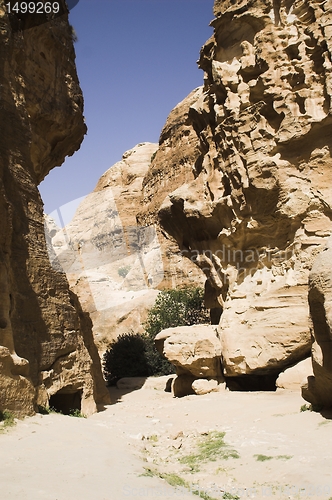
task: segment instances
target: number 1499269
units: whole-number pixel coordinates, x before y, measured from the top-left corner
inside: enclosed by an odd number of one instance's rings
[[[54,14],[58,14],[60,10],[60,6],[59,2],[43,2],[39,1],[35,2],[31,1],[29,2],[15,2],[13,5],[13,2],[8,2],[6,5],[8,14],[49,14],[53,13]]]

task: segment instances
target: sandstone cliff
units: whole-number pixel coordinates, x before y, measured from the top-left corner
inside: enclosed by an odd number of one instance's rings
[[[199,285],[204,283],[204,274],[192,263],[183,257],[174,240],[163,232],[157,224],[149,223],[142,226],[137,224],[136,215],[141,208],[142,198],[142,181],[156,152],[158,145],[150,143],[141,143],[125,153],[120,161],[107,170],[99,180],[94,191],[82,201],[73,219],[65,228],[61,229],[50,218],[46,218],[50,257],[54,267],[66,273],[72,290],[79,296],[83,309],[89,312],[93,323],[94,336],[99,350],[103,351],[113,339],[132,330],[136,333],[142,333],[148,310],[153,306],[159,289],[170,288],[186,285]]]
[[[0,117],[1,125],[0,148],[0,295],[0,410],[9,409],[17,415],[32,414],[38,404],[47,404],[52,395],[57,406],[72,404],[88,414],[96,410],[96,403],[108,402],[108,394],[102,379],[99,358],[93,342],[90,320],[82,311],[77,298],[69,289],[66,277],[53,269],[49,261],[45,241],[43,219],[43,206],[37,186],[53,167],[61,165],[66,155],[71,155],[78,149],[86,130],[82,115],[83,101],[75,69],[75,57],[67,14],[26,30],[21,23],[10,22],[3,1],[0,1],[0,82],[1,94]]]
[[[311,341],[308,317],[308,275],[314,259],[321,251],[332,229],[331,109],[332,31],[332,3],[328,1],[317,2],[310,0],[243,0],[236,2],[229,0],[216,0],[214,8],[213,35],[202,48],[199,63],[204,72],[204,86],[196,90],[172,112],[162,133],[159,148],[143,183],[144,208],[138,216],[141,224],[156,220],[177,241],[182,254],[199,266],[206,275],[206,304],[215,310],[217,318],[222,313],[219,326],[224,371],[229,380],[234,376],[240,386],[243,375],[262,378],[268,386],[274,382],[279,372],[310,355]],[[180,173],[182,185],[174,186],[172,177]]]
[[[318,409],[326,407],[332,407],[332,238],[330,238],[326,246],[316,259],[310,273],[309,286],[309,301],[311,317],[311,328],[313,339],[312,352],[313,376],[308,376],[308,383],[302,387],[302,394],[305,399],[312,403],[313,407]]]

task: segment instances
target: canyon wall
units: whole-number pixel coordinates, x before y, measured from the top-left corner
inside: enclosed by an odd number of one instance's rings
[[[0,410],[7,409],[19,416],[34,413],[38,404],[47,405],[51,397],[55,397],[60,406],[75,401],[75,407],[80,407],[83,413],[90,414],[96,410],[96,405],[108,402],[108,393],[102,378],[99,358],[92,336],[90,318],[82,311],[76,295],[70,291],[65,275],[54,270],[49,261],[44,234],[43,205],[37,186],[51,169],[62,164],[66,155],[72,155],[79,147],[86,130],[82,114],[83,100],[77,77],[71,27],[66,14],[32,27],[25,26],[24,21],[7,15],[5,3],[0,0],[0,86],[1,92],[0,117],[1,125],[0,148],[0,389]]]
[[[204,285],[204,273],[182,255],[174,239],[161,230],[160,226],[153,221],[143,225],[137,224],[136,215],[142,206],[142,182],[159,145],[151,143],[141,143],[124,153],[122,159],[106,171],[99,180],[93,192],[86,196],[79,206],[71,222],[61,229],[57,224],[58,220],[56,212],[45,219],[45,224],[50,257],[53,267],[66,273],[72,290],[79,296],[83,309],[90,314],[93,324],[93,331],[96,344],[101,353],[121,334],[131,332],[142,333],[149,309],[153,306],[160,289]],[[173,183],[179,186],[182,180],[181,176],[174,176]]]
[[[204,84],[173,110],[161,135],[159,148],[143,181],[143,208],[137,218],[142,224],[157,220],[166,232],[176,240],[183,255],[195,263],[206,275],[206,303],[220,320],[218,330],[225,376],[240,386],[244,376],[260,378],[272,383],[280,372],[310,355],[312,342],[309,325],[308,278],[314,259],[322,250],[332,230],[331,88],[332,52],[332,2],[307,0],[243,0],[236,2],[229,0],[216,1],[214,7],[213,34],[201,50],[199,65],[204,72]],[[172,178],[179,172],[185,172],[181,185],[172,191]]]

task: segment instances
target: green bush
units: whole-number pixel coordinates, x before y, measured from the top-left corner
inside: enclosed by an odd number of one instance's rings
[[[187,287],[189,288],[162,291],[157,297],[155,304],[149,312],[145,328],[147,335],[154,338],[161,330],[171,327],[184,326],[189,326],[195,324],[210,323],[209,312],[204,306],[204,289],[197,287]]]
[[[15,424],[15,419],[13,414],[9,411],[5,409],[6,410],[0,411],[0,422],[2,422],[2,429],[16,425]]]
[[[132,333],[129,333],[121,335],[113,342],[105,353],[102,360],[104,375],[109,384],[115,383],[119,378],[126,377],[146,376],[150,375],[145,353],[146,351],[146,346],[145,341],[141,335]]]
[[[174,366],[156,350],[154,343],[155,336],[162,330],[170,327],[187,326],[195,324],[210,323],[209,311],[204,307],[204,289],[197,287],[187,287],[189,288],[162,291],[157,297],[155,304],[149,312],[145,326],[148,361],[153,375],[165,375],[174,373]]]
[[[117,340],[112,343],[104,355],[103,360],[104,375],[109,384],[116,382],[119,378],[126,377],[158,375],[167,375],[175,372],[174,366],[156,350],[154,343],[155,336],[162,330],[166,328],[204,323],[209,323],[209,317],[208,310],[204,308],[204,291],[200,288],[186,288],[184,289],[163,291],[159,294],[153,307],[149,312],[143,335],[131,333],[120,335]]]

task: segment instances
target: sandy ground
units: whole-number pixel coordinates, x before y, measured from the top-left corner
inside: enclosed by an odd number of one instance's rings
[[[206,499],[299,499],[306,498],[328,500],[332,498],[332,416],[299,410],[304,403],[298,392],[280,391],[273,393],[239,393],[226,391],[199,396],[189,396],[179,399],[164,391],[165,378],[149,378],[140,389],[134,391],[111,389],[113,403],[103,411],[87,419],[52,414],[35,416],[18,422],[16,426],[0,434],[0,500],[74,500],[173,499],[202,498]],[[218,454],[206,454],[209,445],[222,436],[223,443]]]

